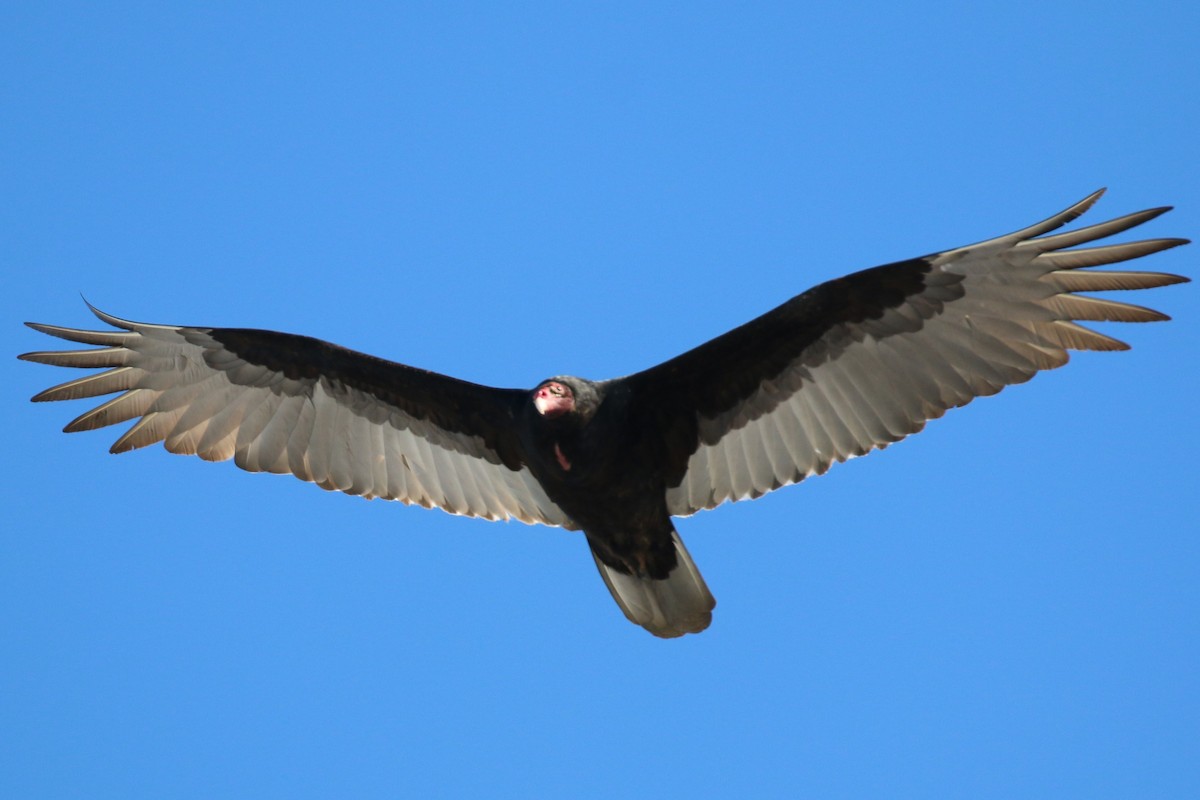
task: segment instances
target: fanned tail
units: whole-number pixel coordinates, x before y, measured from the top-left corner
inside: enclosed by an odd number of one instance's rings
[[[709,627],[716,602],[677,533],[672,531],[677,561],[676,566],[664,580],[623,573],[605,564],[592,548],[592,554],[603,580],[627,618],[658,637],[673,638],[689,633],[698,633]]]

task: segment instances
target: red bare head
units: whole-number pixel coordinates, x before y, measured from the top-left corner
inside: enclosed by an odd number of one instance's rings
[[[534,393],[533,401],[538,413],[545,417],[552,418],[572,411],[576,408],[574,394],[570,387],[563,383],[553,380],[549,380],[538,386]]]

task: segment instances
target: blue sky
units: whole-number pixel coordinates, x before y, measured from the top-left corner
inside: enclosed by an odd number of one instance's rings
[[[148,450],[113,458],[106,449],[119,432],[59,434],[85,404],[29,405],[27,398],[63,376],[11,357],[49,344],[20,321],[93,325],[79,294],[116,315],[156,322],[296,331],[485,384],[526,387],[561,371],[599,378],[634,372],[709,339],[828,277],[1016,230],[1108,185],[1092,221],[1166,203],[1178,210],[1144,228],[1146,236],[1200,236],[1196,5],[1067,2],[1028,9],[978,4],[368,4],[349,9],[280,5],[8,4],[0,13],[0,235],[6,436],[0,569],[0,796],[21,798],[533,796],[944,797],[1194,797],[1200,790],[1200,553],[1195,408],[1200,307],[1195,284],[1142,295],[1175,322],[1104,329],[1134,345],[1131,353],[1095,354],[934,422],[918,437],[771,496],[681,520],[678,526],[719,601],[713,627],[702,635],[660,642],[622,619],[577,535],[553,529],[494,524],[322,492],[304,483]],[[1195,245],[1150,258],[1145,267],[1197,276]]]

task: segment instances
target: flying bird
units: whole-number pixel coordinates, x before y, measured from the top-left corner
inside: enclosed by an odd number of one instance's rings
[[[671,521],[731,501],[754,498],[904,438],[950,409],[1067,363],[1069,350],[1123,350],[1128,346],[1075,321],[1144,322],[1169,318],[1155,310],[1078,293],[1160,287],[1188,280],[1173,274],[1138,271],[1091,271],[1086,268],[1131,260],[1186,243],[1185,239],[1161,238],[1078,248],[1148,222],[1169,209],[1155,208],[1067,232],[1047,235],[1083,214],[1103,189],[1041,223],[985,242],[869,269],[818,285],[732,331],[659,365],[621,378],[598,381],[563,375],[547,379],[531,389],[495,389],[367,355],[309,337],[263,330],[162,325],[126,321],[90,307],[113,330],[93,331],[27,322],[34,330],[96,348],[26,353],[21,359],[55,366],[105,369],[44,390],[34,402],[117,395],[67,424],[68,433],[137,420],[110,448],[115,454],[161,442],[171,452],[233,462],[244,470],[291,474],[328,490],[389,499],[492,520],[512,519],[582,531],[603,580],[627,618],[661,638],[699,632],[709,626],[715,601]]]

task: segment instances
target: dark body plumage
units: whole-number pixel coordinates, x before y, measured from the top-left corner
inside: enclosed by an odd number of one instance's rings
[[[746,499],[826,471],[831,464],[896,442],[953,407],[1066,363],[1068,349],[1117,350],[1125,345],[1072,320],[1147,321],[1167,319],[1156,311],[1075,293],[1150,288],[1186,280],[1164,273],[1080,269],[1137,258],[1184,243],[1182,239],[1155,239],[1067,250],[1139,226],[1167,209],[1153,209],[1066,233],[1044,235],[1077,217],[1098,198],[1098,192],[1054,217],[1016,233],[963,248],[865,270],[818,286],[737,329],[651,369],[602,383],[560,376],[529,390],[487,388],[341,348],[309,337],[260,330],[148,325],[93,312],[118,330],[99,332],[31,324],[37,330],[100,349],[28,353],[24,359],[60,366],[107,369],[42,392],[35,401],[118,395],[68,424],[67,432],[137,420],[112,447],[114,453],[162,441],[169,451],[234,462],[246,470],[288,473],[328,488],[493,519],[514,519],[583,530],[604,580],[628,618],[660,636],[677,636],[707,628],[715,602],[670,521],[729,500]],[[549,385],[548,404],[535,399]]]

